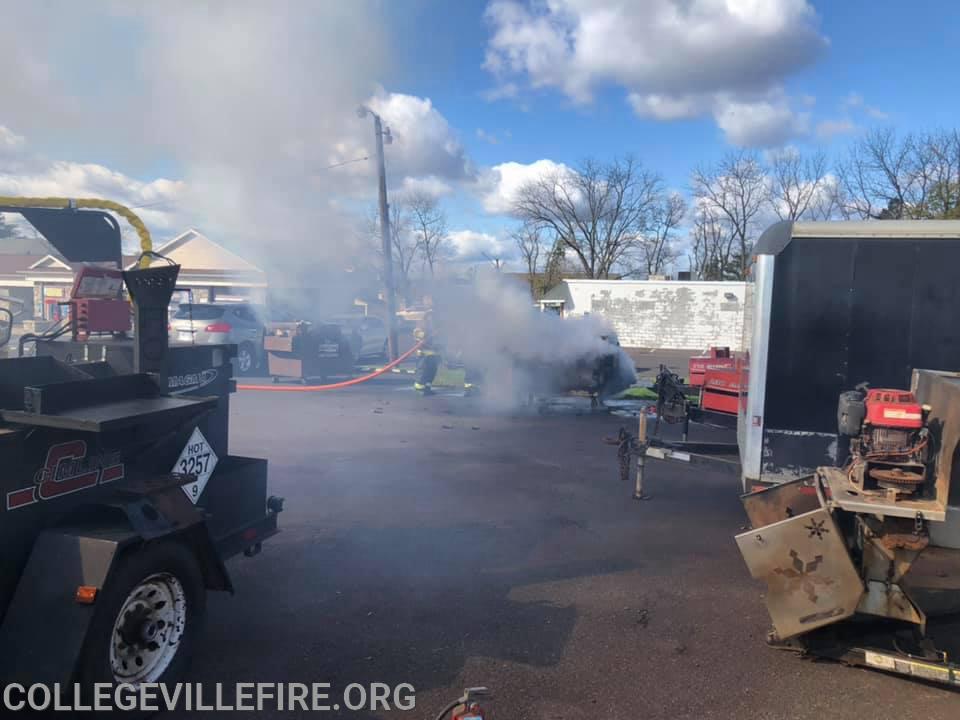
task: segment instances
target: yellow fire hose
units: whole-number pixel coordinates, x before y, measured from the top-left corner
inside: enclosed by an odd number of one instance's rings
[[[0,206],[31,208],[82,208],[108,210],[124,217],[136,231],[139,238],[142,256],[140,260],[140,267],[144,268],[150,266],[150,258],[148,253],[152,252],[152,241],[149,231],[141,219],[131,210],[125,206],[113,201],[94,198],[82,198],[76,199],[53,197],[42,198],[20,197],[6,197],[0,196]]]

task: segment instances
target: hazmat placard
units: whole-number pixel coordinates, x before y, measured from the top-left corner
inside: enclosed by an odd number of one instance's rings
[[[199,428],[195,428],[188,442],[182,451],[171,472],[178,474],[193,475],[197,477],[195,481],[181,487],[193,504],[197,503],[218,461],[218,457],[209,444]]]

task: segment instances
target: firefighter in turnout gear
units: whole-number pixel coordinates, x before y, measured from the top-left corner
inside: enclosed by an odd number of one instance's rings
[[[418,357],[414,389],[424,395],[433,394],[432,384],[440,366],[440,354],[433,335],[430,309],[424,313],[423,318],[414,332],[415,341],[422,343],[417,352]]]

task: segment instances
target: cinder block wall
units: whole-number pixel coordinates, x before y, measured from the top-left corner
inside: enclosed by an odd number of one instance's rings
[[[751,313],[745,308],[748,284],[742,282],[663,281],[565,280],[567,301],[565,312],[574,315],[588,313],[601,315],[608,319],[618,334],[621,345],[628,347],[703,350],[710,346],[728,346],[735,351],[742,351],[749,335],[744,326]]]

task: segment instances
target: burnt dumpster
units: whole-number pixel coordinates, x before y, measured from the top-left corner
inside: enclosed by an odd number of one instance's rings
[[[267,354],[268,372],[275,383],[283,379],[292,379],[305,383],[311,379],[325,380],[328,376],[352,373],[354,363],[348,340],[344,338],[339,327],[332,324],[316,324],[306,321],[269,324],[264,337],[264,348]]]

